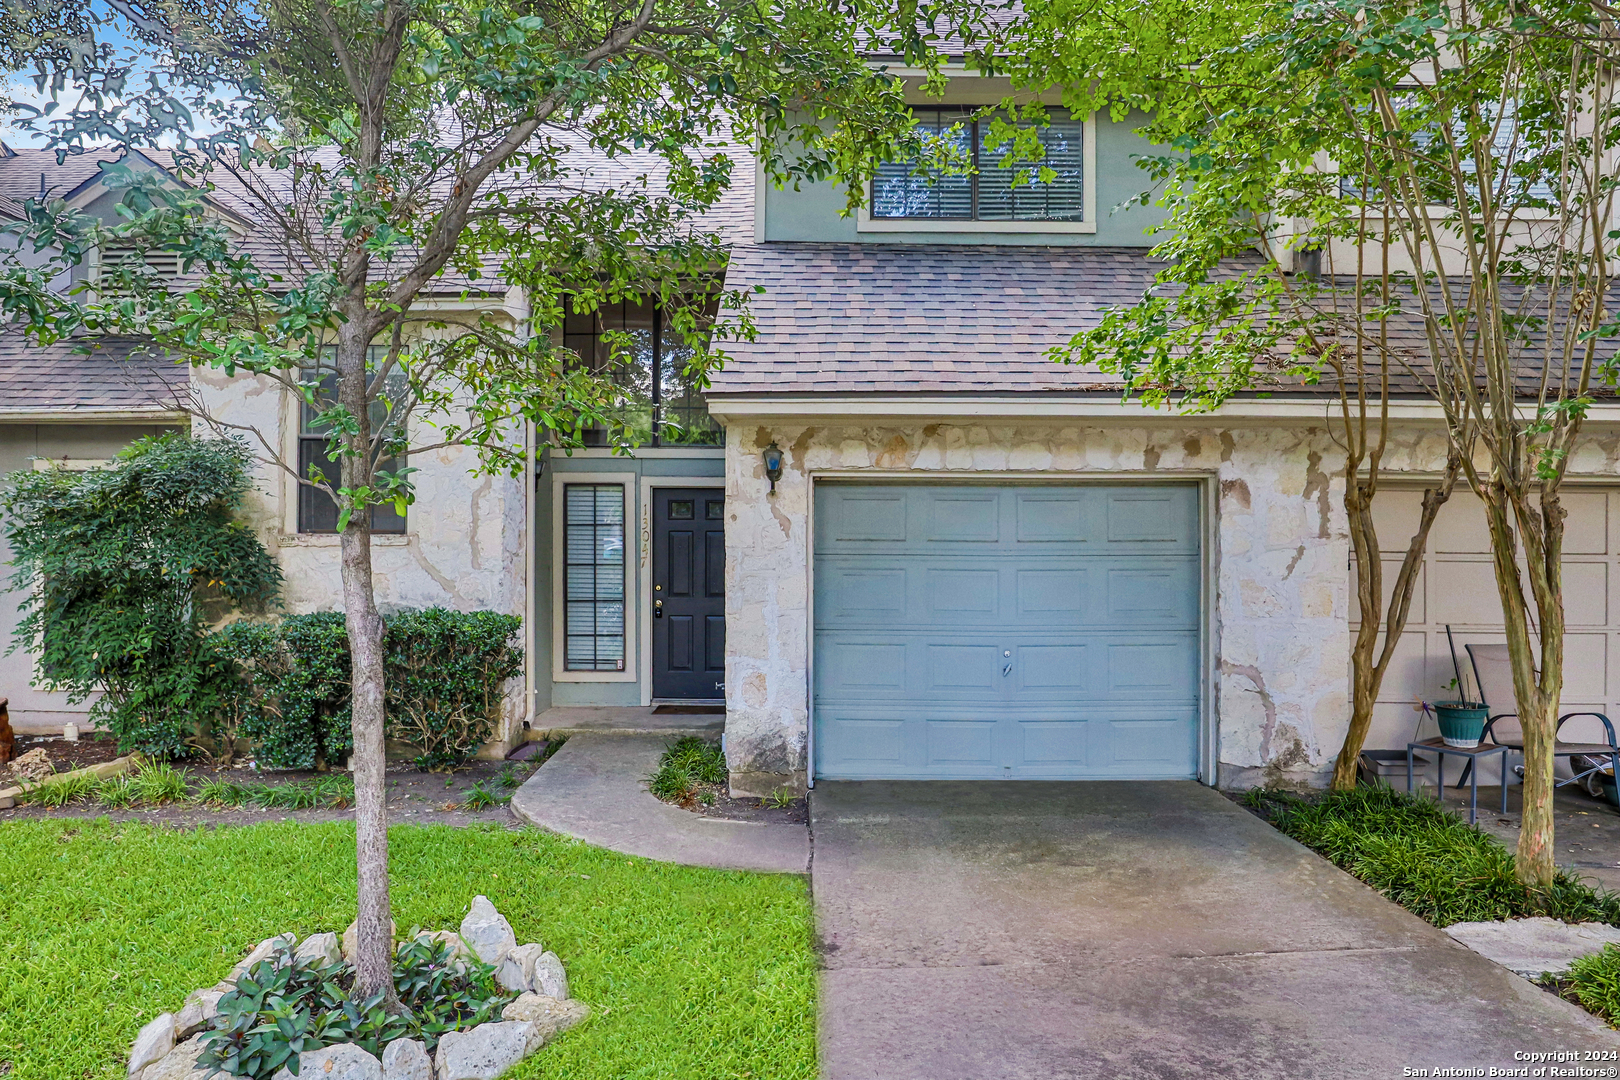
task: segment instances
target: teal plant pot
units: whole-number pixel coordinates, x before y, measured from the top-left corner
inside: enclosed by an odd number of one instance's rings
[[[1463,702],[1438,702],[1433,705],[1438,721],[1442,740],[1447,746],[1470,748],[1478,746],[1482,739],[1485,725],[1488,718],[1488,709],[1485,705]]]

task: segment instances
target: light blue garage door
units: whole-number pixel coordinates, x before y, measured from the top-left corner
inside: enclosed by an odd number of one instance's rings
[[[816,774],[824,778],[1189,778],[1197,775],[1200,570],[1198,489],[1194,485],[934,486],[824,482],[816,488],[814,709]]]

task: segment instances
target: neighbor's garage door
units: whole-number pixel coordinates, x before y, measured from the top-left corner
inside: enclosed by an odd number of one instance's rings
[[[1197,775],[1200,569],[1197,486],[822,484],[816,488],[814,702],[816,775],[825,778],[1188,778]]]
[[[1447,626],[1460,664],[1472,684],[1466,645],[1505,643],[1501,604],[1495,581],[1489,534],[1481,501],[1462,485],[1437,516],[1414,595],[1409,620],[1383,683],[1367,748],[1403,748],[1412,737],[1429,738],[1438,733],[1434,720],[1415,711],[1414,703],[1448,699],[1456,695],[1448,685],[1455,677]],[[1620,490],[1565,485],[1561,498],[1566,512],[1563,568],[1566,627],[1563,707],[1565,711],[1593,710],[1620,722],[1620,572]],[[1388,597],[1419,514],[1421,491],[1381,488],[1372,506],[1384,560],[1383,584]],[[1561,734],[1568,741],[1605,740],[1603,725],[1589,718],[1572,719]],[[1492,711],[1514,712],[1514,703],[1491,702]],[[1495,783],[1495,767],[1485,770],[1483,782]],[[1358,614],[1352,593],[1351,619]]]

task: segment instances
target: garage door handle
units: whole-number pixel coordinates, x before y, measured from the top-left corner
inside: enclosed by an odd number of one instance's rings
[[[1007,663],[1002,670],[1002,675],[1005,677],[1010,675],[1013,666],[1011,663]]]

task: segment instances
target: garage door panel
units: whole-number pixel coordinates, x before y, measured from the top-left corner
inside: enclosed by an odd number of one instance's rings
[[[849,774],[865,770],[898,770],[905,764],[902,759],[905,721],[902,717],[870,717],[827,710],[819,717],[817,751],[823,767],[833,773]]]
[[[1001,572],[994,568],[933,568],[924,571],[926,607],[920,614],[921,621],[929,623],[965,618],[997,620],[1000,614]]]
[[[846,694],[907,693],[907,645],[884,640],[856,640],[823,641],[819,658],[818,679],[836,677],[839,686]]]
[[[903,567],[862,567],[835,563],[817,569],[817,616],[835,624],[891,624],[905,619],[908,610],[907,591],[907,570]]]
[[[1188,726],[1185,715],[1157,719],[1106,721],[1109,735],[1108,744],[1113,768],[1119,770],[1160,768],[1181,771],[1194,767],[1195,748],[1186,737]]]
[[[902,514],[890,499],[857,497],[880,486],[827,485],[817,492],[815,697],[817,774],[826,778],[1185,777],[1196,775],[1198,717],[1199,573],[1196,487],[988,486],[888,487],[907,505]]]
[[[1105,491],[1107,511],[1107,539],[1110,545],[1131,544],[1149,544],[1185,547],[1196,543],[1192,510],[1195,506],[1187,496],[1187,489],[1175,488]]]
[[[1087,543],[1098,534],[1095,501],[1086,499],[1079,489],[1035,489],[1015,492],[1016,539],[1021,544]]]
[[[1608,566],[1602,562],[1565,562],[1563,566],[1565,618],[1567,626],[1605,626],[1608,620]]]
[[[979,489],[963,489],[956,492],[941,492],[923,502],[927,523],[926,539],[933,545],[956,543],[995,544],[1001,540],[1001,498],[998,492]]]
[[[1500,625],[1502,621],[1500,598],[1495,585],[1493,564],[1488,560],[1456,560],[1431,558],[1428,567],[1430,586],[1428,598],[1429,619],[1432,623],[1460,625]]]
[[[1196,626],[1198,612],[1197,565],[1191,560],[1180,560],[1176,563],[1152,567],[1115,567],[1107,572],[1107,613],[1109,622],[1120,625],[1156,623],[1178,626]]]
[[[1016,695],[1021,698],[1030,695],[1039,696],[1053,693],[1064,695],[1094,687],[1097,681],[1088,670],[1091,660],[1087,645],[1078,643],[1067,645],[1052,644],[1016,646],[1012,649]]]
[[[997,764],[999,756],[995,750],[997,722],[986,719],[930,719],[925,721],[926,767],[969,768],[993,769]]]
[[[1603,492],[1572,490],[1566,487],[1561,494],[1561,502],[1567,513],[1563,549],[1566,554],[1602,554],[1607,551],[1608,527],[1608,494]]]
[[[1110,697],[1182,698],[1194,694],[1196,685],[1196,652],[1186,642],[1169,641],[1165,642],[1117,642],[1109,645],[1106,653],[1107,673],[1105,686]]]
[[[927,662],[927,679],[924,685],[918,688],[921,693],[931,696],[942,695],[957,695],[967,692],[983,697],[994,696],[999,688],[998,653],[994,646],[928,644],[926,648]]]
[[[1045,618],[1061,618],[1074,624],[1087,620],[1087,600],[1092,588],[1092,573],[1090,569],[1077,567],[1061,569],[1014,569],[1016,585],[1016,615],[1021,616],[1039,616]]]

